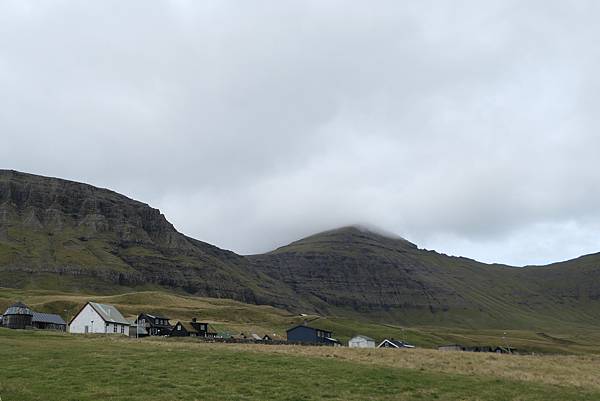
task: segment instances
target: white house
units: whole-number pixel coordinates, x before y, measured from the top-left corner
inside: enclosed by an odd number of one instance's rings
[[[112,305],[101,304],[92,302],[88,302],[75,316],[71,321],[69,325],[69,332],[72,333],[90,334],[94,333],[109,334],[116,334],[129,336],[129,328],[131,323],[123,317],[121,313]]]
[[[415,346],[413,345],[408,344],[403,341],[396,340],[392,339],[385,339],[376,347],[379,348],[415,348]]]
[[[348,345],[351,348],[375,348],[375,340],[369,337],[361,335],[358,335],[349,340]]]

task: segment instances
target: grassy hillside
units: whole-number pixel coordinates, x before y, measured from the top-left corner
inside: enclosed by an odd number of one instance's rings
[[[594,400],[600,399],[600,384],[596,373],[600,366],[599,358],[557,357],[525,357],[501,355],[470,355],[421,350],[359,350],[312,347],[250,346],[219,344],[204,344],[191,341],[176,341],[160,339],[151,341],[119,338],[73,336],[39,332],[25,332],[0,329],[0,352],[3,362],[0,366],[0,397],[5,401],[55,401],[117,400],[121,401],[186,400],[408,400],[551,401]]]
[[[109,190],[69,181],[4,170],[0,170],[0,286],[117,293],[132,289],[168,288],[172,291],[258,303],[300,302],[286,286],[248,268],[248,262],[239,255],[188,237],[178,232],[158,210]]]
[[[417,325],[461,326],[466,328],[527,329],[539,330],[569,326],[600,324],[600,296],[594,283],[596,278],[600,279],[600,262],[592,257],[586,265],[573,266],[569,263],[546,267],[518,268],[500,265],[489,265],[465,258],[453,257],[422,249],[401,238],[389,237],[357,227],[346,227],[318,234],[280,248],[270,253],[251,257],[256,269],[286,284],[317,307],[321,312],[339,315],[357,312],[367,314],[373,319]]]
[[[157,209],[114,192],[79,183],[0,169],[0,287],[50,290],[56,292],[106,294],[146,291],[167,291],[174,294],[237,300],[256,305],[269,305],[295,313],[342,317],[356,321],[367,321],[375,325],[434,327],[460,327],[466,329],[520,330],[538,332],[583,330],[600,324],[600,255],[591,255],[551,266],[519,268],[484,264],[465,258],[453,257],[422,249],[404,239],[356,227],[347,227],[317,234],[262,255],[242,256],[193,239],[178,232]]]
[[[467,345],[509,345],[523,352],[577,354],[600,353],[600,333],[594,326],[558,327],[543,331],[518,330],[476,329],[379,323],[363,318],[309,315],[303,316],[270,306],[246,304],[232,300],[194,297],[158,291],[137,292],[112,295],[103,295],[0,288],[0,312],[17,300],[22,300],[36,311],[60,314],[68,321],[87,301],[91,300],[115,305],[128,318],[132,319],[141,312],[165,314],[175,320],[189,320],[194,317],[210,322],[213,330],[234,334],[247,333],[268,334],[277,339],[285,339],[285,332],[287,328],[305,321],[310,325],[332,330],[335,337],[344,342],[358,334],[366,335],[380,341],[386,338],[403,339],[420,347],[435,348],[440,345],[455,343]]]

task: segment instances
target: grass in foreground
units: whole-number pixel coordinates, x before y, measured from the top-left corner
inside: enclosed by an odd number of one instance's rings
[[[392,350],[370,350],[356,354],[355,350],[305,347],[233,346],[225,344],[202,344],[192,341],[138,340],[119,338],[71,336],[51,333],[0,329],[0,396],[3,401],[106,400],[132,401],[173,400],[477,400],[541,400],[600,400],[600,388],[591,383],[582,383],[578,386],[551,384],[530,377],[529,381],[504,378],[490,370],[468,374],[442,372],[426,364],[420,367],[400,364],[395,356],[422,358],[420,352],[392,354]],[[440,354],[447,358],[463,358],[461,354]]]

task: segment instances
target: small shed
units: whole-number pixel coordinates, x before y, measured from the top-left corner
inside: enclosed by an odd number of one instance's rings
[[[376,344],[375,345],[375,340],[369,337],[362,335],[358,335],[349,340],[348,345],[351,348],[375,348]]]
[[[133,322],[132,322],[129,329],[129,336],[132,337],[138,338],[145,337],[149,335],[150,335],[148,331],[145,326],[141,322],[137,324],[137,320]]]

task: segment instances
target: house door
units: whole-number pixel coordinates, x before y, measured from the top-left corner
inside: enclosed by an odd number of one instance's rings
[[[84,329],[85,330],[85,334],[88,334],[89,332],[89,326],[86,325]]]

